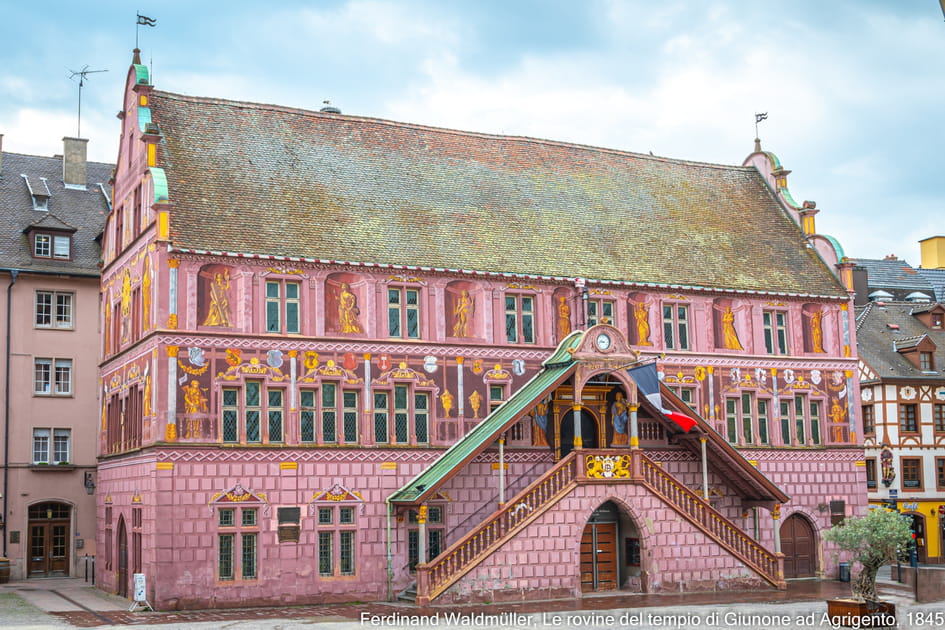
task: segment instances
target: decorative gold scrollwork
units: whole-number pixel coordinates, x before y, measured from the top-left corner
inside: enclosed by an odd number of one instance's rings
[[[617,455],[611,456],[591,455],[587,455],[585,459],[586,465],[586,474],[588,478],[600,479],[619,478],[630,478],[631,459],[631,455]]]

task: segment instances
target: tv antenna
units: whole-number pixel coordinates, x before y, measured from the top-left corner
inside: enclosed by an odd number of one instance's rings
[[[79,71],[74,71],[70,70],[71,74],[69,78],[72,80],[77,76],[81,77],[78,83],[78,112],[77,137],[81,137],[81,101],[82,89],[89,74],[106,72],[109,70],[90,70],[88,64]]]

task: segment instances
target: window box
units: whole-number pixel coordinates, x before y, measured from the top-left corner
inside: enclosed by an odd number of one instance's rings
[[[65,472],[73,471],[77,468],[74,464],[68,463],[60,463],[52,465],[45,462],[37,462],[39,463],[34,463],[29,466],[30,470],[46,472],[46,471]]]

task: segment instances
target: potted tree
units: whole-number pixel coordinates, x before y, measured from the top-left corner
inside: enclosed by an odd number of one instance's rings
[[[901,518],[899,513],[882,509],[872,509],[864,517],[851,517],[834,526],[824,534],[824,539],[837,545],[840,550],[850,552],[852,561],[860,564],[861,570],[852,583],[852,599],[828,600],[828,615],[833,619],[838,617],[849,622],[834,625],[854,625],[865,627],[861,618],[877,614],[895,615],[894,604],[880,601],[876,591],[876,575],[881,566],[895,558],[898,551],[906,548],[912,539],[911,526],[908,520]]]

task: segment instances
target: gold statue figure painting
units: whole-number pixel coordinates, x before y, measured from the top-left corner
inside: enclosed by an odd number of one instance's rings
[[[444,390],[440,397],[441,402],[444,410],[444,415],[446,418],[450,418],[450,413],[453,406],[454,399],[452,395],[448,390]]]
[[[462,290],[460,296],[455,302],[453,311],[454,319],[454,323],[452,333],[454,337],[469,337],[469,322],[474,310],[475,303],[474,299],[470,296],[468,290]]]
[[[571,331],[571,310],[566,296],[558,296],[559,303],[557,309],[558,318],[557,319],[557,331],[559,341],[565,338]]]
[[[189,414],[196,413],[208,413],[208,399],[202,394],[209,389],[201,388],[198,380],[191,380],[189,384],[183,387],[184,393],[184,403],[185,413]]]
[[[810,314],[810,325],[812,349],[813,353],[824,353],[822,324],[823,312],[822,310],[817,310]]]
[[[358,319],[360,312],[357,303],[357,296],[351,291],[348,283],[342,283],[340,286],[340,292],[338,296],[338,312],[340,331],[343,333],[361,333],[364,332]]]
[[[649,309],[647,304],[643,302],[634,302],[632,308],[637,330],[637,345],[644,346],[653,346],[650,340]]]
[[[714,307],[722,312],[721,321],[722,325],[723,347],[727,349],[736,350],[743,350],[743,347],[739,340],[734,324],[735,320],[735,314],[731,306],[725,306],[724,309],[718,306]]]
[[[210,301],[207,315],[202,325],[207,326],[218,326],[227,327],[231,326],[229,314],[229,297],[230,281],[229,270],[222,273],[216,273],[210,287]]]

